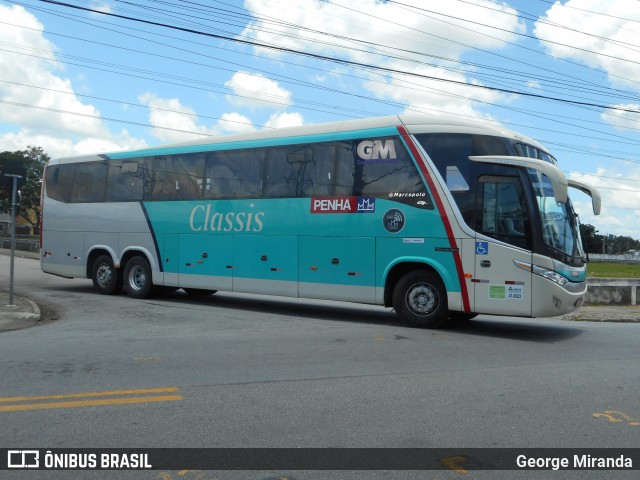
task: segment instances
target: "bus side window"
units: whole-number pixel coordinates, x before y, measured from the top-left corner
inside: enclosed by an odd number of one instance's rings
[[[208,187],[205,191],[205,199],[230,198],[260,198],[262,195],[265,152],[263,148],[247,149],[211,152],[207,157],[205,177]]]
[[[105,194],[107,172],[106,163],[102,162],[90,162],[86,163],[79,163],[75,165],[75,172],[72,191],[70,201],[76,203],[103,202]]]
[[[289,198],[296,197],[297,184],[298,180],[298,170],[297,166],[293,161],[295,157],[291,157],[292,161],[290,163],[289,151],[290,147],[272,147],[267,150],[267,159],[264,182],[264,198]]]
[[[109,161],[107,178],[107,193],[106,197],[107,201],[115,202],[138,201],[143,200],[145,177],[144,164],[142,159],[128,159],[126,160],[113,160]]]
[[[380,139],[371,139],[356,140],[352,142],[352,165],[353,187],[352,195],[361,196],[383,197],[388,198],[390,194],[396,193],[401,194],[426,192],[424,184],[402,142],[396,137],[384,137]]]
[[[334,194],[335,172],[336,142],[324,142],[313,145],[313,161],[306,166],[304,177],[302,179],[302,196],[308,197],[319,196],[331,196]]]
[[[151,196],[151,200],[197,200],[202,198],[202,191],[204,167],[204,156],[201,154],[186,154],[184,155],[176,155],[156,157],[153,161],[153,175]]]
[[[69,201],[72,189],[75,165],[73,164],[63,164],[61,165],[53,165],[47,166],[46,171],[45,186],[46,184],[46,194],[49,198],[65,203]]]

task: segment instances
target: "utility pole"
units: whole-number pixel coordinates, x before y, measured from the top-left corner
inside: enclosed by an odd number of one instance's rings
[[[12,177],[12,202],[11,231],[11,248],[10,265],[9,288],[9,299],[8,306],[15,306],[13,301],[14,287],[14,270],[15,258],[16,236],[16,228],[17,208],[18,204],[17,202],[18,180],[24,177],[23,176],[14,174],[4,174],[5,177]]]

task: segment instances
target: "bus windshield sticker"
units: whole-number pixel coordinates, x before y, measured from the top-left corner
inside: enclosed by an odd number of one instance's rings
[[[396,233],[400,232],[403,228],[405,224],[405,216],[401,210],[395,209],[389,209],[385,214],[383,218],[383,223],[384,227],[388,232],[392,233]]]

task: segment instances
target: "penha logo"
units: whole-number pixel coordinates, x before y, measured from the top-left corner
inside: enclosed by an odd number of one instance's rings
[[[311,199],[311,214],[344,213],[375,213],[375,198],[365,197],[357,197],[315,197]]]

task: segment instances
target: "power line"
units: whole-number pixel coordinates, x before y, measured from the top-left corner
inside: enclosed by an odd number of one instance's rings
[[[612,109],[634,113],[640,113],[638,109],[623,108],[591,102],[585,102],[515,90],[475,84],[423,74],[395,69],[323,55],[306,52],[295,49],[271,45],[260,42],[245,40],[217,34],[209,33],[189,28],[175,26],[159,22],[155,22],[138,18],[111,13],[52,0],[37,0],[46,3],[53,4],[123,19],[171,29],[251,46],[265,48],[281,52],[294,54],[345,65],[364,67],[374,70],[405,75],[430,80],[505,93],[520,95],[533,98],[544,99],[568,104],[588,106],[604,109]]]

